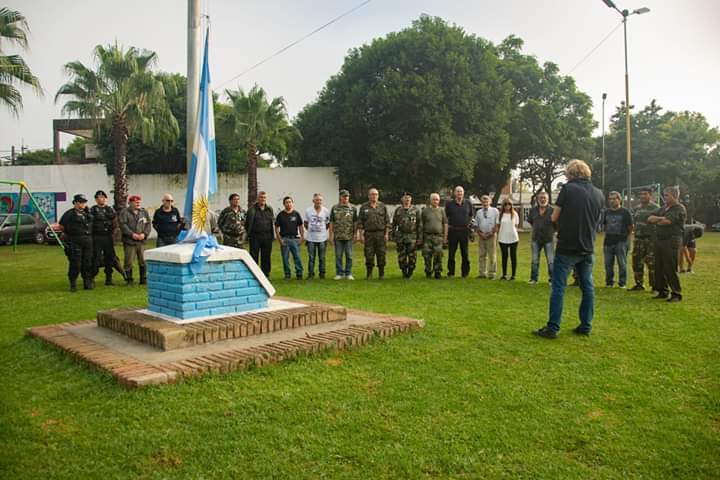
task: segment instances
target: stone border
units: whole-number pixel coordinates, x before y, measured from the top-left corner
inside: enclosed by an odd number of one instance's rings
[[[97,325],[106,328],[148,345],[167,351],[226,340],[251,336],[287,329],[299,328],[311,325],[346,320],[346,308],[335,305],[298,303],[296,307],[261,312],[230,315],[220,318],[181,324],[160,319],[149,314],[145,314],[135,309],[116,309],[97,312]]]
[[[271,343],[263,345],[198,356],[179,361],[154,365],[114,351],[110,348],[74,334],[66,329],[68,327],[93,324],[93,320],[27,328],[26,334],[38,338],[48,344],[59,348],[80,360],[109,373],[123,386],[129,388],[139,388],[151,385],[174,383],[180,380],[209,373],[224,373],[247,369],[253,366],[263,366],[304,355],[331,350],[343,350],[367,344],[377,338],[391,336],[398,333],[416,330],[424,326],[421,321],[405,317],[361,312],[356,313],[377,318],[378,322],[365,325],[354,325],[334,331],[310,335],[300,338]]]

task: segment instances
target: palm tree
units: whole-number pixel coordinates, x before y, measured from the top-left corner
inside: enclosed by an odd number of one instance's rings
[[[22,57],[18,55],[3,55],[4,43],[8,42],[27,50],[28,46],[27,35],[29,31],[29,27],[25,17],[20,13],[4,7],[0,9],[0,102],[4,103],[16,117],[22,108],[22,95],[16,87],[20,85],[26,85],[32,87],[39,96],[43,93],[38,78],[34,76]]]
[[[247,147],[248,201],[248,206],[256,201],[258,187],[257,178],[257,171],[259,148],[276,156],[282,157],[287,151],[288,142],[293,135],[299,135],[298,131],[289,123],[284,99],[278,96],[269,103],[265,91],[255,84],[247,93],[241,88],[235,91],[231,90],[224,91],[230,100],[232,109],[227,117],[231,123],[235,136]]]
[[[63,107],[63,113],[73,113],[96,121],[98,133],[109,132],[113,147],[114,163],[114,200],[116,208],[125,208],[128,194],[127,175],[127,146],[129,137],[138,132],[143,143],[152,143],[165,148],[177,139],[179,132],[178,124],[169,107],[162,79],[151,70],[157,61],[157,55],[153,52],[131,47],[125,50],[117,45],[97,46],[94,50],[94,57],[97,67],[95,71],[76,61],[67,63],[64,68],[71,80],[59,88],[55,98],[56,103],[63,95],[69,97]]]

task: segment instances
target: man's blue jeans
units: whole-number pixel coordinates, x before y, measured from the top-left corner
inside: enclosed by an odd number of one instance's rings
[[[347,276],[351,275],[353,259],[352,261],[353,251],[353,247],[352,240],[335,240],[334,242],[336,263],[336,275]],[[345,260],[344,268],[343,265],[343,256]]]
[[[617,259],[618,268],[619,286],[625,286],[627,281],[627,257],[628,245],[627,241],[620,241],[613,245],[604,245],[604,259],[606,276],[605,279],[606,286],[612,286],[614,283],[614,268],[615,260]]]
[[[552,279],[552,275],[554,258],[553,242],[541,243],[532,240],[531,245],[532,252],[531,269],[531,281],[538,281],[539,273],[540,253],[544,250],[548,266],[548,275],[549,279]]]
[[[293,257],[293,262],[295,267],[296,277],[302,278],[303,274],[303,268],[299,249],[300,239],[289,237],[283,237],[282,239],[281,254],[285,278],[291,278],[291,273],[289,261],[289,254],[291,253]]]
[[[315,258],[318,257],[318,269],[320,275],[324,276],[326,272],[325,262],[327,242],[315,242],[307,241],[308,255],[308,272],[310,275],[314,275]]]
[[[556,252],[553,264],[551,297],[550,298],[548,327],[556,332],[560,330],[564,300],[564,296],[568,276],[574,267],[577,272],[578,280],[582,294],[582,300],[579,308],[580,330],[587,333],[591,332],[594,309],[594,288],[592,275],[593,261],[593,255],[564,255]]]

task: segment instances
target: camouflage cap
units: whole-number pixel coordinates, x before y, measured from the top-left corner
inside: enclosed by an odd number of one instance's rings
[[[350,192],[346,189],[341,189],[339,192],[339,196],[342,197],[346,196],[350,196]]]

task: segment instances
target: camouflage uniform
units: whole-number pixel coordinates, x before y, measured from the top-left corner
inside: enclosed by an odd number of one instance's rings
[[[634,242],[632,256],[632,263],[636,290],[643,286],[644,274],[644,264],[647,265],[650,289],[655,290],[655,269],[654,256],[655,226],[647,223],[647,218],[655,213],[660,207],[656,204],[651,202],[647,205],[638,207],[634,213]]]
[[[666,225],[656,225],[656,239],[654,244],[655,272],[655,289],[659,292],[657,297],[662,298],[668,295],[668,289],[674,298],[682,299],[681,288],[677,271],[679,252],[682,245],[684,226],[687,216],[685,207],[678,203],[671,206],[666,206],[655,212],[656,216],[664,217],[673,223]]]
[[[384,269],[386,262],[386,250],[385,233],[390,224],[389,214],[386,206],[382,202],[378,202],[375,208],[371,207],[368,201],[361,206],[358,216],[360,227],[364,232],[364,252],[368,277],[371,276],[375,258],[377,259],[378,271],[381,279],[384,275]]]
[[[428,206],[423,209],[421,214],[422,230],[421,240],[422,242],[422,252],[424,259],[426,276],[430,277],[431,273],[435,273],[436,278],[440,278],[442,267],[443,248],[444,238],[443,239],[444,226],[447,225],[447,217],[444,209],[440,207],[436,208]]]
[[[399,266],[405,278],[410,278],[415,268],[416,262],[416,245],[422,233],[422,223],[420,217],[420,210],[415,206],[412,205],[408,208],[400,206],[395,210],[392,223],[394,240],[396,243]]]
[[[244,225],[246,216],[246,212],[241,208],[236,212],[232,207],[226,207],[221,213],[218,220],[218,226],[222,233],[223,240],[223,244],[229,246],[237,248],[242,248],[245,235],[245,229]]]

